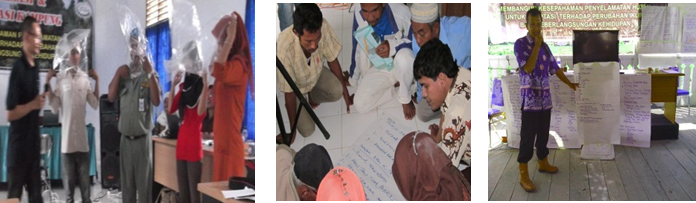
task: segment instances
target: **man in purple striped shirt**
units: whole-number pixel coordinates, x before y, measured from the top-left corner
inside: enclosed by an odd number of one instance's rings
[[[542,27],[542,16],[538,8],[532,8],[526,14],[526,26],[528,30],[528,34],[515,42],[514,47],[514,52],[520,68],[519,74],[520,80],[520,89],[522,101],[522,125],[520,134],[521,138],[519,149],[518,161],[520,172],[520,185],[528,192],[534,191],[535,187],[532,181],[529,179],[527,163],[533,156],[533,150],[536,145],[537,149],[538,167],[538,171],[543,172],[554,173],[558,171],[557,167],[550,165],[547,158],[549,152],[547,146],[549,134],[550,119],[552,104],[550,92],[549,79],[550,75],[554,74],[562,81],[574,90],[578,87],[578,83],[571,83],[559,67],[547,44],[543,42]]]

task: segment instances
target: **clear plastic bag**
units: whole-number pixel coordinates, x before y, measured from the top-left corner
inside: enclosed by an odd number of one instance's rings
[[[137,16],[130,8],[124,5],[118,5],[117,9],[118,13],[120,27],[126,44],[129,57],[128,62],[129,74],[131,79],[139,78],[146,74],[143,67],[150,66],[155,71],[151,55],[148,49],[148,41],[145,34],[145,30],[144,21]],[[155,113],[152,108],[158,108],[152,104],[151,95],[160,93],[150,91],[149,88],[141,86],[139,92],[134,91],[126,94],[138,94],[130,96],[137,96],[137,100],[131,109],[122,109],[121,112],[139,112],[143,116],[149,113]],[[121,124],[129,127],[120,133],[126,135],[136,135],[145,133],[149,134],[154,127],[152,122],[147,122],[150,118],[126,119],[119,120]]]
[[[141,23],[140,19],[125,5],[120,5],[119,8],[120,24],[121,30],[128,48],[129,56],[130,56],[128,65],[130,70],[131,78],[139,77],[144,72],[142,67],[146,61],[152,61],[148,48],[148,41],[145,35],[145,30]]]
[[[53,70],[67,71],[71,69],[76,68],[86,73],[88,68],[88,56],[86,50],[88,47],[91,30],[87,29],[74,29],[63,35],[56,45],[53,66]]]
[[[198,17],[196,6],[190,2],[183,0],[172,0],[172,16],[177,16],[169,21],[171,30],[172,56],[166,66],[170,73],[175,73],[178,71],[182,71],[192,73],[199,75],[206,75],[207,71],[203,66],[203,58],[201,50],[201,41],[202,37],[201,28],[201,24]]]

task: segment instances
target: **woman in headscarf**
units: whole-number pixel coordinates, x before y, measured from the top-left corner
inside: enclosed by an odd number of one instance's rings
[[[316,201],[367,201],[362,183],[359,177],[350,169],[342,166],[338,166],[330,171],[322,180],[317,192]]]
[[[216,25],[212,32],[218,41],[218,52],[213,64],[212,76],[216,78],[213,86],[214,96],[214,103],[218,104],[214,110],[213,138],[215,144],[214,148],[213,181],[220,181],[227,180],[231,177],[245,177],[244,146],[241,134],[242,122],[244,115],[247,86],[251,88],[252,100],[254,96],[254,84],[250,49],[244,24],[239,14],[235,11],[233,14],[224,16]]]
[[[426,133],[421,133],[411,132],[402,138],[398,144],[395,153],[394,162],[392,166],[393,177],[400,191],[405,198],[410,201],[470,201],[470,186],[466,180],[456,167],[452,165],[451,161],[448,157],[434,141],[432,137]]]

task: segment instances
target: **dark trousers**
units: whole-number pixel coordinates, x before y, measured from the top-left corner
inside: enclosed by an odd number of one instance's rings
[[[25,160],[24,164],[15,164],[11,167],[8,168],[8,184],[9,189],[7,198],[10,199],[14,198],[21,199],[24,187],[26,187],[28,194],[28,203],[42,203],[43,201],[41,194],[41,178],[40,159],[35,160]]]
[[[65,189],[66,189],[67,203],[71,203],[75,202],[74,198],[74,194],[75,188],[79,179],[79,185],[83,203],[91,203],[90,195],[91,193],[90,177],[89,175],[90,165],[89,154],[86,152],[76,152],[72,153],[66,153],[62,154],[63,168],[63,181]]]
[[[521,131],[520,135],[521,139],[519,148],[518,163],[527,163],[532,158],[535,145],[537,149],[537,156],[539,160],[546,158],[549,153],[547,146],[549,134],[551,110],[544,110],[546,111],[532,112],[528,112],[522,111]]]
[[[199,203],[201,198],[197,186],[201,181],[202,169],[202,164],[200,161],[196,162],[192,162],[181,160],[177,160],[177,177],[179,189],[179,195],[181,202],[194,203]]]

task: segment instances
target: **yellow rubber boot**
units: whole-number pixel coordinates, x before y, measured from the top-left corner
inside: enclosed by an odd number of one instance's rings
[[[524,190],[528,192],[532,192],[535,190],[535,186],[531,180],[529,179],[528,168],[527,163],[519,163],[520,177],[520,184],[523,188]]]
[[[548,161],[548,157],[545,158],[541,160],[538,160],[538,170],[539,172],[552,173],[556,173],[558,170],[558,168],[554,166],[551,165]]]

